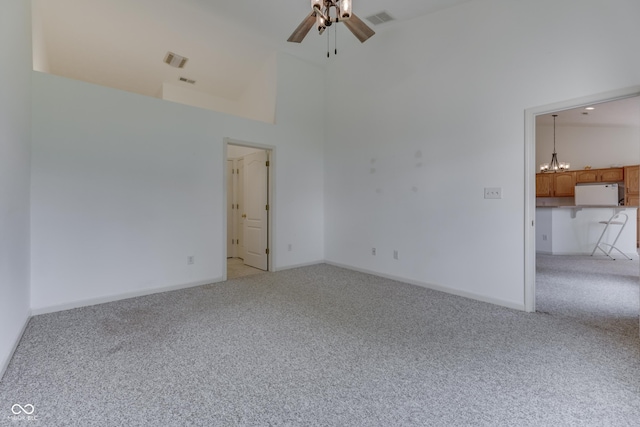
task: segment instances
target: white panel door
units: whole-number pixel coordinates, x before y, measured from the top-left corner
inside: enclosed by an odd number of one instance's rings
[[[233,174],[234,168],[234,162],[231,160],[227,160],[227,258],[236,257],[235,250],[235,245],[233,244],[235,237],[235,225],[234,227],[235,218],[234,199],[234,179],[235,174]]]
[[[261,151],[244,156],[244,209],[240,209],[244,212],[244,239],[245,253],[244,264],[267,271],[268,260],[267,255],[267,231],[268,215],[267,206],[268,202],[267,189],[268,185],[266,161],[268,154],[264,151]]]
[[[237,240],[236,251],[236,256],[244,260],[245,259],[244,232],[244,216],[243,212],[245,211],[244,204],[244,159],[238,159],[236,165],[237,180],[236,193],[236,202],[238,205],[236,211],[236,222],[237,226],[236,231]]]

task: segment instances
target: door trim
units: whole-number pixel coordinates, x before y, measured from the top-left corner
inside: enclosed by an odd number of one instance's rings
[[[269,211],[267,225],[267,241],[269,252],[267,267],[269,272],[275,271],[277,251],[275,250],[274,237],[276,235],[275,220],[277,214],[275,194],[276,195],[275,175],[274,171],[277,164],[276,159],[276,146],[251,142],[236,139],[228,137],[224,137],[222,158],[224,158],[222,175],[223,181],[222,185],[223,193],[222,197],[223,203],[222,209],[223,213],[222,225],[223,237],[221,242],[222,250],[222,281],[227,281],[227,232],[227,167],[228,145],[232,145],[265,150],[267,153],[267,158],[269,162],[269,167],[267,173],[268,188],[267,189],[267,195],[269,206]]]
[[[536,117],[539,115],[611,101],[640,96],[640,86],[634,86],[626,88],[559,102],[531,108],[525,110],[525,163],[524,167],[525,179],[525,185],[524,252],[524,306],[526,312],[535,312],[535,279],[536,259],[535,236],[535,210],[536,206],[535,175],[537,171],[536,160],[535,129]]]

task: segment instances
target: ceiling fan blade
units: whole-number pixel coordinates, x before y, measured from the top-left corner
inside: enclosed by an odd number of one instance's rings
[[[342,21],[353,34],[363,43],[369,38],[375,34],[375,32],[365,24],[362,20],[352,13],[351,17],[348,20]]]
[[[294,31],[291,35],[287,40],[289,42],[301,43],[310,30],[314,25],[316,21],[315,12],[311,12],[300,24]]]

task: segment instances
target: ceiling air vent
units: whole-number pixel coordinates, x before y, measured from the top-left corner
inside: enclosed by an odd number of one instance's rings
[[[181,82],[185,82],[191,84],[195,84],[196,82],[195,80],[186,78],[187,77],[179,77],[179,79]]]
[[[383,11],[369,16],[365,18],[374,25],[378,25],[391,21],[395,19],[387,12]]]
[[[179,68],[183,68],[188,60],[188,58],[178,55],[172,52],[167,52],[167,53],[164,59],[164,62],[173,67]]]

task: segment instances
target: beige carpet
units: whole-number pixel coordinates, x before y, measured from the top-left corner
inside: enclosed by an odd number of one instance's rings
[[[0,425],[85,426],[215,426],[347,426],[351,427],[460,426],[637,426],[640,414],[637,270],[631,261],[580,260],[571,262],[569,274],[559,259],[540,259],[540,277],[568,277],[573,280],[547,281],[546,295],[539,295],[540,308],[548,313],[525,313],[328,265],[318,265],[244,277],[218,283],[32,317],[0,385]],[[596,281],[594,288],[604,288],[606,298],[618,295],[631,305],[603,328],[588,308],[567,308],[552,291],[563,293],[564,282],[574,288],[566,293],[579,296],[578,284]],[[38,421],[20,420],[25,415],[16,405],[32,410]],[[605,320],[609,315],[605,306],[597,317]],[[604,268],[620,268],[624,271],[603,273]],[[585,298],[568,298],[573,303]]]

